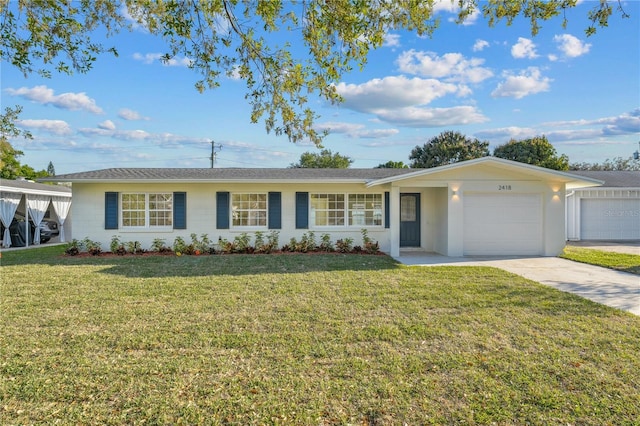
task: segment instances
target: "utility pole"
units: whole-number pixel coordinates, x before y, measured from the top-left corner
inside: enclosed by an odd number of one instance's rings
[[[217,153],[216,152],[216,148],[219,150],[223,149],[221,144],[214,143],[216,142],[212,140],[210,141],[211,145],[211,154],[210,158],[211,162],[211,166],[212,170],[214,168],[214,164]]]

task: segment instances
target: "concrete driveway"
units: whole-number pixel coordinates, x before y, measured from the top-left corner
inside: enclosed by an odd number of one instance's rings
[[[453,258],[430,253],[404,252],[395,260],[408,265],[435,266],[485,266],[496,267],[555,288],[562,291],[569,292],[599,303],[640,315],[640,276],[576,262],[554,257],[470,257]]]

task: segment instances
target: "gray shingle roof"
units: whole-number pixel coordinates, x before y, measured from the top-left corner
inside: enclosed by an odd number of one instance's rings
[[[630,188],[640,188],[640,171],[570,171],[569,173],[589,178],[597,179],[606,182],[600,187],[604,188],[607,187]]]
[[[23,190],[23,192],[36,191],[44,191],[65,193],[71,193],[71,188],[63,186],[57,185],[47,185],[39,183],[35,183],[30,181],[24,180],[16,180],[0,179],[0,187],[4,187],[9,188]]]
[[[366,181],[400,175],[416,171],[411,169],[327,169],[293,168],[280,169],[272,168],[134,168],[112,168],[106,169],[59,175],[41,180],[46,181],[72,182],[77,181],[162,181],[168,180],[189,181],[294,181],[305,181],[309,180],[322,181],[327,180],[344,181],[349,180],[366,182]]]

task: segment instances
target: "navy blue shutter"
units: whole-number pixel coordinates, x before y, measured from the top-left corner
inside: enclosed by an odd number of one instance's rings
[[[268,192],[268,229],[281,229],[281,192]]]
[[[309,196],[308,192],[296,192],[296,229],[308,229],[308,220],[309,200]]]
[[[118,202],[119,196],[118,192],[105,192],[105,229],[118,229]]]
[[[173,229],[186,229],[186,192],[173,192]]]
[[[216,192],[216,203],[217,207],[216,216],[216,229],[229,229],[229,216],[230,194],[229,192]]]
[[[384,227],[386,228],[390,228],[390,193],[385,191],[384,196],[384,206],[385,210]]]

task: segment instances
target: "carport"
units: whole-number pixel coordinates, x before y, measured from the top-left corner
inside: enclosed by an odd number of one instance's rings
[[[18,211],[24,212],[24,222],[32,221],[36,230],[39,229],[40,224],[47,214],[58,222],[60,231],[59,239],[62,243],[71,233],[69,217],[72,197],[71,188],[59,185],[46,185],[24,180],[10,180],[2,179],[0,183],[0,219],[5,230],[1,238],[2,247],[6,248],[11,246],[12,242],[9,228]],[[25,226],[26,236],[25,240],[26,246],[29,246],[30,238],[30,226]],[[36,232],[33,236],[33,245],[40,244],[40,232]]]

